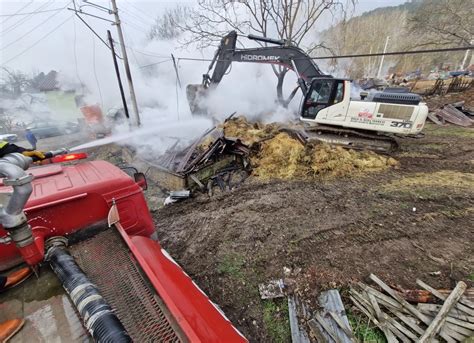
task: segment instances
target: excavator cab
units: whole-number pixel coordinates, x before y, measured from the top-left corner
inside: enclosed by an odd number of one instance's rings
[[[345,88],[344,85],[344,79],[338,79],[325,77],[323,78],[317,78],[313,79],[304,99],[301,112],[303,118],[314,119],[320,111],[330,106],[334,105],[343,101]]]

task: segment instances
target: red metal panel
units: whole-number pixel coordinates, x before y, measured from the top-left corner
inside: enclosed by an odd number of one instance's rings
[[[26,205],[25,212],[35,235],[39,235],[39,227],[41,227],[41,235],[46,238],[61,235],[65,236],[81,229],[106,220],[109,209],[115,199],[122,220],[124,229],[131,234],[150,236],[154,231],[154,225],[141,189],[129,176],[118,168],[107,162],[101,161],[92,161],[70,166],[63,166],[51,165],[32,169],[31,173],[36,176],[32,183],[33,187],[33,192]],[[22,261],[14,244],[5,245],[1,244],[0,249],[0,270],[4,270]],[[10,187],[1,186],[0,192],[12,191]],[[0,226],[0,237],[7,233]]]
[[[146,237],[134,236],[129,237],[118,225],[119,231],[145,273],[190,341],[195,342],[248,342],[245,338],[210,300],[207,296],[182,269],[161,247],[158,243]]]

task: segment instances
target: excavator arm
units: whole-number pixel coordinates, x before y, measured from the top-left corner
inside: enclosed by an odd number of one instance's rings
[[[302,50],[295,46],[286,43],[285,41],[251,35],[246,36],[249,39],[278,45],[276,46],[241,49],[236,49],[237,37],[237,33],[232,30],[229,34],[222,38],[221,43],[214,56],[209,66],[207,73],[203,75],[203,80],[201,85],[187,85],[187,97],[192,113],[204,113],[206,112],[201,103],[209,88],[214,88],[219,84],[233,62],[263,63],[281,65],[296,72],[298,76],[298,83],[304,94],[308,88],[307,84],[315,77],[325,76],[311,58]]]

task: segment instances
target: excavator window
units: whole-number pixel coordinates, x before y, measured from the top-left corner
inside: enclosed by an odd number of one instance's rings
[[[309,91],[305,99],[303,107],[302,116],[309,118],[315,118],[318,112],[323,109],[337,102],[342,101],[343,95],[343,83],[339,83],[338,80],[332,79],[315,79],[312,83]]]
[[[336,93],[335,98],[333,103],[335,104],[340,102],[343,100],[344,94],[344,82],[340,80],[337,82]]]

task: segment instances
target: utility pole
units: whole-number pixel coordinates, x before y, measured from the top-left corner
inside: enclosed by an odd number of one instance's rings
[[[379,80],[382,69],[384,59],[384,55],[382,55],[379,68],[377,75],[378,80]],[[387,36],[384,48],[383,53],[386,53],[387,48],[390,36]]]
[[[128,121],[129,115],[128,108],[124,92],[122,83],[118,64],[117,59],[115,52],[114,44],[110,30],[107,30],[108,38],[109,42],[115,69],[119,87],[120,92],[124,109],[125,115]]]
[[[462,62],[460,70],[464,70],[466,68],[465,66],[470,50],[468,50],[470,49],[466,50],[465,55]],[[474,54],[472,54],[471,59],[471,65],[474,58]],[[474,39],[470,41],[470,45],[473,45],[474,43]]]
[[[132,78],[129,65],[127,54],[124,42],[123,34],[120,20],[116,3],[116,0],[111,0],[113,11],[115,18],[115,25],[117,26],[117,30],[120,43],[125,70],[130,92],[131,99],[133,111],[135,115],[136,125],[138,128],[141,124],[138,109]]]

